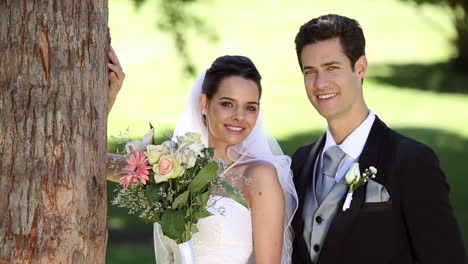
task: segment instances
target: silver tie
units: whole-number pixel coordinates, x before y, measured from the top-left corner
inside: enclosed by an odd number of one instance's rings
[[[330,191],[336,183],[335,178],[336,172],[341,161],[346,155],[341,149],[341,148],[336,145],[331,147],[324,153],[321,172],[319,177],[317,180],[317,184],[316,191],[319,204],[321,204]]]

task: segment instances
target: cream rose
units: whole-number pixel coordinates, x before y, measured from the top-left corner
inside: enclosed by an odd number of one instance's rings
[[[156,164],[159,160],[162,155],[169,154],[169,150],[167,147],[160,145],[148,145],[146,148],[146,154],[148,161],[149,164],[152,165]]]
[[[153,170],[155,174],[154,177],[156,183],[166,181],[171,178],[176,178],[182,175],[184,171],[184,169],[177,161],[172,155],[168,154],[161,156],[158,163],[153,166]]]

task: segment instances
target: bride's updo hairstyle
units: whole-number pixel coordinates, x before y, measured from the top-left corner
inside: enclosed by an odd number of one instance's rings
[[[259,100],[262,92],[261,83],[260,84],[261,78],[260,74],[257,69],[253,63],[249,58],[242,56],[231,56],[227,55],[218,58],[212,63],[211,67],[207,70],[202,86],[202,94],[206,95],[208,99],[211,99],[213,95],[217,92],[219,85],[223,79],[232,76],[239,76],[244,78],[250,80],[254,81],[257,85],[259,90]]]

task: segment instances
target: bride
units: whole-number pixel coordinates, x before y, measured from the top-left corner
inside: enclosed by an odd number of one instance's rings
[[[213,190],[212,199],[216,199],[215,205],[207,209],[214,215],[199,220],[197,227],[200,231],[192,235],[192,246],[196,262],[204,264],[217,263],[291,263],[292,239],[291,219],[297,207],[297,197],[292,180],[289,157],[284,155],[275,139],[264,132],[260,111],[261,77],[254,64],[245,56],[224,56],[215,60],[209,69],[198,77],[193,88],[184,112],[178,122],[174,131],[175,136],[182,135],[186,132],[194,132],[202,135],[202,143],[215,149],[214,158],[225,164],[222,177],[240,192],[248,204],[248,208],[233,200],[224,196],[222,190]],[[123,80],[123,75],[115,54],[111,51],[110,58],[115,65],[109,67],[114,78],[111,78],[110,105],[113,102]],[[155,247],[158,242],[155,236]],[[113,172],[108,169],[108,175]]]

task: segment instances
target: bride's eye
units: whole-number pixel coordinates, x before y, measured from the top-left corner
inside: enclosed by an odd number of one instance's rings
[[[227,107],[231,107],[234,105],[230,102],[222,102],[221,105]]]
[[[253,106],[249,106],[248,105],[247,110],[252,111],[257,111],[257,108]]]

